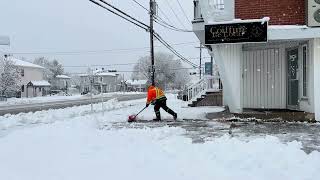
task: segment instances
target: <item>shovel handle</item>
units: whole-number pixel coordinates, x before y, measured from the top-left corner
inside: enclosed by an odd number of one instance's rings
[[[148,107],[144,107],[140,112],[135,115],[135,117],[136,117]]]

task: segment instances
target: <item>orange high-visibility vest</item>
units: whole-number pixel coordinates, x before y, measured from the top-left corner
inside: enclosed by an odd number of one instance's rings
[[[150,87],[148,90],[147,100],[147,104],[149,104],[155,102],[155,101],[164,97],[165,97],[165,94],[164,93],[160,88],[156,87]]]

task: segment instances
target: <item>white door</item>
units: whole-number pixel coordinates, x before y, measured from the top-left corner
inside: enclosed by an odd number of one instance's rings
[[[243,74],[243,80],[242,84],[243,90],[243,108],[268,109],[286,109],[286,68],[285,51],[277,48],[273,48],[269,49],[254,50],[244,51],[242,68]]]

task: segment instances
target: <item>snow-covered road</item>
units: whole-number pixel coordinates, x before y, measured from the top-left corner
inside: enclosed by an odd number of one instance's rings
[[[0,117],[0,127],[2,134],[0,138],[0,179],[9,180],[85,180],[90,179],[95,180],[116,179],[125,180],[174,179],[191,180],[198,179],[202,180],[223,179],[251,180],[264,179],[316,180],[320,178],[320,153],[315,151],[307,155],[302,149],[301,142],[295,142],[284,143],[275,137],[269,136],[249,138],[245,140],[233,137],[226,132],[225,135],[214,137],[203,143],[193,143],[191,138],[185,136],[188,131],[180,127],[171,127],[166,125],[151,128],[147,127],[133,128],[128,127],[114,128],[115,123],[125,123],[127,116],[141,109],[145,100],[139,100],[124,102],[118,102],[113,100],[103,105],[95,105],[96,112],[90,112],[90,106],[85,106]],[[204,118],[207,112],[223,111],[223,108],[187,108],[184,103],[170,96],[168,105],[178,112],[181,118],[191,117],[195,118]],[[151,107],[140,118],[151,119],[153,115]],[[163,113],[164,118],[171,118],[171,117]]]

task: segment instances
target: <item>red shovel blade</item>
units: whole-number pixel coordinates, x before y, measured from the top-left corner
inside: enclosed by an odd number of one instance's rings
[[[128,122],[132,122],[136,120],[136,115],[132,115],[128,117]]]

